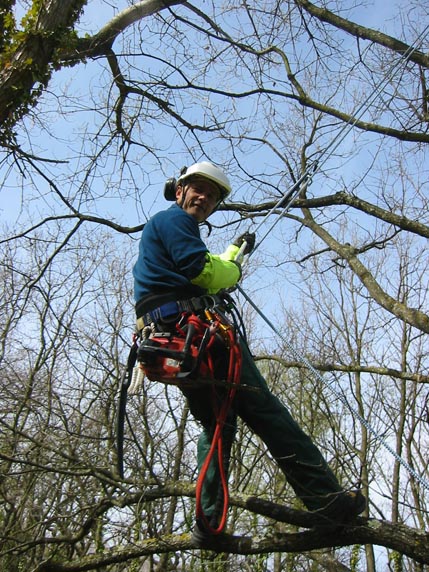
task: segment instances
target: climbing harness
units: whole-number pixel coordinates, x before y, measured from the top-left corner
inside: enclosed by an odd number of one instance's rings
[[[223,428],[241,378],[241,351],[238,339],[239,329],[231,297],[225,293],[222,298],[223,304],[218,303],[219,297],[205,296],[200,299],[168,303],[145,315],[145,319],[138,319],[138,326],[144,326],[134,334],[126,369],[122,378],[117,418],[117,435],[118,469],[119,474],[123,479],[123,446],[127,391],[135,392],[144,379],[185,387],[197,387],[205,383],[213,393],[212,401],[216,423],[210,449],[199,474],[196,487],[196,509],[197,517],[203,520],[214,535],[220,533],[225,526],[229,500],[223,441]],[[209,465],[216,454],[220,472],[223,501],[222,514],[217,529],[211,527],[201,505],[201,496]],[[179,315],[175,315],[173,320],[158,324],[149,320],[159,317],[160,321],[165,313],[176,311],[182,309]],[[218,385],[224,389],[221,405],[217,405],[215,390]],[[220,350],[223,364],[227,363],[227,368],[219,368],[217,356]],[[204,307],[198,314],[189,308]],[[225,316],[225,310],[231,313],[232,321]],[[220,373],[223,379],[218,379]]]

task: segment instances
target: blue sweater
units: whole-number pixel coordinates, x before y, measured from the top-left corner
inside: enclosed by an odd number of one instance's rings
[[[201,238],[197,220],[174,203],[171,207],[154,215],[144,226],[139,247],[139,255],[133,268],[134,284],[134,297],[136,302],[149,295],[162,294],[172,290],[190,287],[190,295],[205,294],[205,290],[192,285],[190,281],[201,273],[205,264],[205,258],[208,250]]]

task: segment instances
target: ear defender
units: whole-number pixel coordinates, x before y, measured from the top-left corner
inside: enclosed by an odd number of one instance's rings
[[[175,201],[176,199],[176,190],[177,182],[175,178],[173,177],[174,178],[170,178],[165,182],[164,189],[164,198],[168,201]]]
[[[176,194],[177,182],[176,178],[173,177],[166,180],[164,187],[164,198],[169,201],[175,201],[176,199]],[[180,176],[182,176],[186,173],[187,169],[186,165],[182,168],[180,172]]]

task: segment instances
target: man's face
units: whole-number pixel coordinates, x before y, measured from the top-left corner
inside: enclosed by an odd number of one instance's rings
[[[215,208],[220,198],[220,193],[219,189],[215,184],[208,180],[203,178],[195,178],[185,183],[184,187],[179,184],[176,190],[176,198],[178,203],[186,212],[194,217],[199,222],[203,222],[208,218]]]

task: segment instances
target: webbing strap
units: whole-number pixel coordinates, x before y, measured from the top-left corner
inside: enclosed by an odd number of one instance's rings
[[[165,319],[172,318],[179,315],[182,312],[192,312],[199,313],[208,308],[212,308],[225,304],[224,300],[219,295],[204,295],[206,296],[196,297],[180,300],[167,302],[156,308],[146,312],[142,316],[138,317],[136,323],[138,332],[147,326],[148,326],[152,323],[156,323]]]

